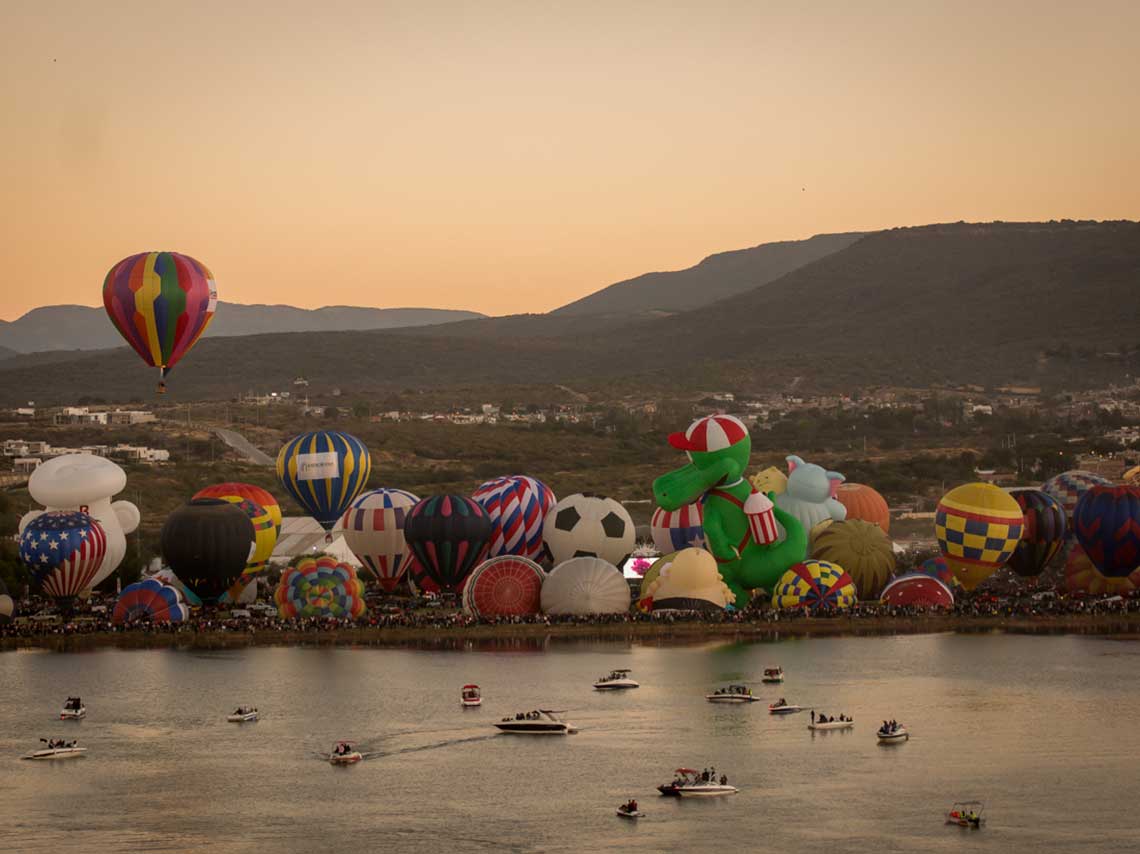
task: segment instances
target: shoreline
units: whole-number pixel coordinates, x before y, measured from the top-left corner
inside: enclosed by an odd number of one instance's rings
[[[363,646],[450,649],[485,648],[528,646],[538,649],[553,641],[657,641],[683,644],[710,641],[776,641],[788,638],[851,636],[880,636],[945,633],[1072,634],[1108,635],[1123,640],[1140,640],[1140,613],[1025,617],[957,616],[802,618],[776,622],[706,623],[697,622],[575,623],[480,625],[440,629],[436,627],[372,627],[301,631],[251,630],[246,632],[225,630],[170,632],[134,631],[0,638],[0,652],[41,649],[63,652],[79,652],[100,649],[229,649],[270,646]]]

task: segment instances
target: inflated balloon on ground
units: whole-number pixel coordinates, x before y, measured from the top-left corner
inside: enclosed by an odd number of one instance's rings
[[[364,600],[364,585],[357,575],[354,567],[329,556],[322,556],[315,558],[305,558],[283,572],[273,597],[281,619],[303,617],[355,619],[365,614],[367,610]]]
[[[221,499],[194,499],[172,512],[163,525],[160,537],[163,560],[191,590],[204,600],[215,600],[233,586],[243,572],[250,554],[254,531],[248,516],[234,504]]]
[[[1064,587],[1067,592],[1109,596],[1118,595],[1127,595],[1140,588],[1140,566],[1126,577],[1109,577],[1102,574],[1085,553],[1079,543],[1074,543],[1065,562],[1064,575]]]
[[[545,517],[552,504],[553,494],[545,484],[527,476],[518,475],[501,477],[484,483],[471,495],[486,511],[492,523],[492,531],[488,552],[491,557],[507,554],[518,555],[536,560],[541,558],[543,549],[543,534]]]
[[[849,519],[833,523],[818,533],[813,541],[811,554],[813,558],[842,566],[852,578],[856,586],[858,595],[862,599],[872,599],[878,596],[895,571],[896,561],[891,540],[878,525],[868,521]]]
[[[935,518],[935,535],[946,562],[966,590],[971,590],[991,575],[1010,558],[1022,535],[1024,516],[1017,502],[1005,491],[989,483],[976,482],[963,485],[951,490],[938,502]]]
[[[410,550],[425,573],[445,592],[457,592],[470,572],[484,559],[491,534],[491,522],[485,510],[471,497],[456,495],[439,495],[422,499],[409,510],[404,522],[404,535]]]
[[[154,578],[148,578],[124,587],[116,602],[112,615],[112,623],[117,624],[141,620],[146,620],[157,623],[164,622],[180,622],[188,619],[190,612],[178,588]]]
[[[1095,485],[1089,488],[1081,497],[1073,513],[1076,538],[1092,562],[1106,577],[1128,577],[1140,564],[1140,487]]]
[[[577,615],[623,613],[629,610],[631,602],[630,588],[620,570],[603,559],[595,557],[576,557],[558,565],[548,575],[542,587],[541,600],[543,612],[550,614],[573,614]]]
[[[514,555],[502,555],[483,562],[469,575],[464,584],[462,594],[464,610],[471,614],[484,617],[505,616],[522,616],[541,612],[541,591],[546,574],[538,564],[526,558]]]
[[[954,605],[954,595],[946,584],[934,577],[920,573],[911,573],[899,576],[889,582],[880,595],[880,603],[894,607],[937,607],[948,608]]]
[[[1066,517],[1064,509],[1056,499],[1043,491],[1035,488],[1013,488],[1008,490],[1023,512],[1024,524],[1022,536],[1006,564],[1018,575],[1027,578],[1039,576],[1048,564],[1060,551],[1064,544],[1066,536]]]
[[[647,586],[639,605],[647,606],[653,610],[688,610],[711,611],[722,610],[734,602],[734,597],[731,591],[720,577],[715,559],[709,552],[698,548],[688,548],[674,554],[671,560],[659,567],[657,575]]]
[[[295,436],[284,444],[278,454],[276,465],[278,479],[289,493],[326,531],[330,531],[358,495],[364,490],[371,472],[371,457],[367,448],[357,437],[338,431],[316,431]]]
[[[799,520],[806,532],[825,521],[841,521],[846,518],[847,509],[835,497],[837,489],[844,481],[843,475],[833,471],[828,471],[817,465],[806,462],[798,456],[787,456],[788,480],[785,491],[775,497],[776,505]]]
[[[650,531],[655,547],[662,553],[670,552],[691,547],[702,547],[704,543],[703,520],[703,512],[701,503],[691,503],[675,511],[667,511],[661,508],[656,509],[651,518]]]
[[[819,608],[845,609],[855,604],[857,600],[855,585],[848,573],[840,566],[824,561],[811,559],[795,565],[785,573],[775,587],[772,596],[772,606],[778,609]]]
[[[78,594],[91,586],[106,554],[106,534],[98,521],[82,511],[48,511],[34,518],[23,530],[19,537],[18,550],[20,559],[44,594],[53,598],[67,608]]]
[[[14,602],[2,580],[0,580],[0,625],[11,622],[15,614],[15,606]]]
[[[379,488],[363,493],[355,499],[344,515],[340,524],[346,544],[356,557],[378,580],[382,588],[388,592],[394,591],[406,572],[410,561],[410,554],[404,534],[404,525],[408,512],[421,499],[410,492],[391,488]]]
[[[890,520],[889,507],[884,497],[869,485],[851,482],[843,482],[837,486],[835,497],[847,510],[846,520],[859,520],[875,524],[888,534],[890,529]]]
[[[587,556],[598,557],[616,566],[621,565],[633,550],[635,543],[635,527],[627,510],[615,499],[586,493],[577,493],[559,500],[549,513],[544,523],[544,540],[552,562],[558,565],[574,557]]]
[[[1056,499],[1064,509],[1066,517],[1066,548],[1076,542],[1073,513],[1080,498],[1090,487],[1097,485],[1111,485],[1110,481],[1098,475],[1085,471],[1071,470],[1050,478],[1041,487],[1042,491]]]

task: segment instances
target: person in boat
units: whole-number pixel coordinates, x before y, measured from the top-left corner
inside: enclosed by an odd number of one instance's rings
[[[727,776],[723,774],[722,774],[719,781],[721,786],[723,786],[727,785]]]
[[[813,708],[811,711],[811,723],[814,725],[816,721],[816,714]]]

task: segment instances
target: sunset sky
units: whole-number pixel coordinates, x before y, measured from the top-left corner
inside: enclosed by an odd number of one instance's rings
[[[187,252],[213,269],[223,301],[337,305],[464,307],[494,314],[547,310],[642,271],[688,267],[709,253],[819,233],[949,221],[1140,218],[1139,2],[768,2],[764,0],[516,2],[228,0],[224,2],[0,0],[0,107],[3,117],[0,318],[13,319],[34,306],[56,303],[100,304],[102,277],[121,256],[157,248]]]

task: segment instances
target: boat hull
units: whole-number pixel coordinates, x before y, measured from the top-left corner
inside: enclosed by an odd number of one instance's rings
[[[86,753],[87,749],[78,747],[52,750],[35,751],[30,755],[23,758],[36,761],[44,761],[68,759],[81,757]]]
[[[879,742],[883,744],[891,744],[904,742],[909,740],[909,732],[905,731],[888,734],[878,733],[877,736]]]
[[[614,691],[635,689],[640,687],[638,682],[614,682],[612,683],[595,683],[593,686],[595,690],[604,691]]]
[[[355,764],[363,760],[363,756],[359,752],[342,756],[330,756],[329,760],[330,764],[339,766]]]
[[[528,727],[513,727],[506,725],[496,724],[495,726],[503,733],[507,734],[524,735],[564,735],[569,733],[571,728],[567,726],[557,727],[553,726],[547,727],[540,727],[536,726]]]
[[[60,713],[60,720],[78,720],[84,718],[86,714],[86,710],[85,707],[78,710],[62,710]]]
[[[848,721],[844,722],[839,722],[819,724],[809,724],[807,729],[814,731],[830,731],[851,729],[854,725],[854,721]]]
[[[713,703],[740,704],[745,704],[759,701],[759,698],[746,696],[742,697],[737,697],[722,695],[706,695],[706,700]]]
[[[619,809],[615,811],[617,816],[626,819],[634,820],[642,817],[645,815],[640,811],[629,812]]]
[[[258,720],[258,713],[251,713],[246,715],[231,715],[227,716],[227,722],[234,722],[243,723],[246,722],[253,722]]]
[[[656,787],[661,795],[669,797],[692,798],[701,798],[727,796],[738,793],[738,789],[732,786],[722,785],[675,786],[667,784]]]
[[[470,700],[465,699],[460,701],[463,707],[477,707],[481,706],[481,699]]]
[[[785,706],[776,708],[769,707],[770,714],[777,715],[785,715],[798,713],[802,711],[802,707],[794,706]]]

